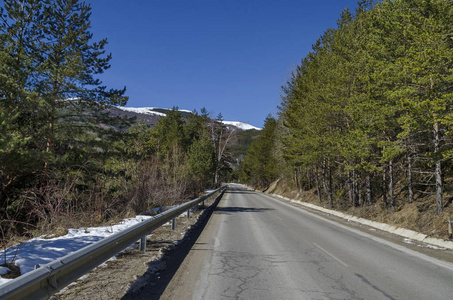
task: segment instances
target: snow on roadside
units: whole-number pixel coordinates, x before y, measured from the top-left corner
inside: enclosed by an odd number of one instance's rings
[[[444,251],[448,249],[446,248],[437,246],[428,244],[427,243],[424,247],[433,249],[437,250],[441,250]]]
[[[126,229],[131,226],[150,218],[151,216],[140,215],[133,218],[125,219],[119,223],[111,226],[82,228],[78,229],[69,229],[66,235],[55,238],[47,239],[43,237],[38,237],[6,249],[6,262],[11,262],[15,259],[15,263],[20,269],[22,274],[32,271],[36,264],[43,265],[76,251],[84,247],[99,241],[108,236]],[[4,258],[4,250],[0,250],[0,264],[5,263]],[[9,270],[4,267],[0,267],[0,275],[3,275]],[[5,279],[0,277],[0,286],[12,279]]]
[[[411,244],[415,244],[413,240],[408,238],[404,238],[403,241],[404,243]]]
[[[446,248],[437,246],[429,244],[416,244],[412,239],[408,238],[404,238],[403,241],[404,243],[411,244],[415,244],[419,247],[432,248],[430,249],[440,250],[444,251],[448,249]]]
[[[10,270],[9,268],[5,267],[0,267],[0,275],[4,275],[8,273]]]

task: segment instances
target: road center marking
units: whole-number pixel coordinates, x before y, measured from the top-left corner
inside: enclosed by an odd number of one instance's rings
[[[322,248],[322,247],[315,243],[313,243],[313,244],[325,253],[340,263],[346,267],[348,267],[348,265],[336,257],[326,250]]]

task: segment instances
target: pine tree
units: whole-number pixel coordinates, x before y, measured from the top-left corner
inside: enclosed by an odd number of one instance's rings
[[[410,151],[415,147],[414,142],[430,146],[427,154],[431,159],[434,168],[436,204],[438,214],[442,213],[443,183],[441,166],[448,149],[445,132],[450,124],[447,120],[451,114],[452,103],[450,86],[453,81],[451,73],[453,62],[452,50],[453,44],[449,35],[452,30],[452,15],[447,13],[451,8],[446,1],[410,1],[402,0],[394,3],[386,2],[387,7],[397,6],[401,8],[389,15],[398,26],[392,36],[391,42],[398,45],[405,50],[403,54],[398,55],[391,69],[393,75],[392,79],[394,83],[391,93],[392,97],[396,98],[402,113],[399,119],[402,130],[400,137],[405,139]],[[426,131],[432,131],[432,136],[425,135]]]
[[[275,118],[268,116],[265,121],[264,127],[258,137],[252,143],[241,166],[242,181],[249,183],[256,187],[266,187],[273,181],[278,178],[279,174],[277,166],[277,160],[275,152],[276,150],[276,136],[277,122]]]
[[[199,138],[194,140],[189,148],[188,155],[188,159],[189,171],[190,175],[193,180],[195,186],[194,190],[201,190],[212,185],[215,169],[215,150],[213,147],[212,141],[210,139],[209,132],[206,130]]]
[[[151,131],[152,137],[151,137],[154,147],[154,151],[160,159],[168,158],[171,159],[173,155],[182,152],[186,150],[186,139],[184,131],[184,121],[180,111],[175,107],[168,112],[166,116],[159,119],[158,123]]]
[[[441,214],[444,172],[440,165],[450,163],[451,153],[451,136],[449,130],[451,126],[452,84],[452,23],[451,4],[447,1],[390,0],[381,2],[361,1],[354,15],[345,9],[338,21],[338,29],[330,29],[314,44],[313,49],[302,62],[284,89],[285,96],[281,106],[281,118],[287,129],[283,142],[284,159],[300,174],[300,168],[321,171],[321,181],[317,183],[322,184],[332,206],[332,186],[341,194],[345,184],[348,188],[348,194],[352,205],[358,205],[365,194],[366,203],[372,203],[373,182],[384,187],[382,194],[386,206],[389,193],[391,207],[395,210],[395,174],[401,173],[398,169],[402,164],[406,166],[408,198],[410,202],[414,201],[414,187],[417,180],[424,184],[432,184],[420,175],[428,172],[434,176],[437,212]],[[421,192],[431,192],[430,186],[421,188]],[[382,172],[382,178],[373,175],[378,172]],[[332,185],[332,174],[336,176]]]
[[[220,185],[222,178],[222,173],[226,173],[231,170],[230,166],[231,160],[228,154],[227,149],[231,141],[235,134],[235,129],[230,129],[226,127],[223,123],[223,117],[220,112],[210,125],[211,129],[211,138],[215,151],[215,164],[214,183],[216,186]]]
[[[8,209],[14,210],[15,205],[11,205],[11,196],[18,193],[16,189],[28,187],[34,183],[30,175],[36,173],[43,166],[43,153],[34,146],[39,137],[34,130],[39,124],[39,100],[33,89],[33,81],[36,76],[39,63],[36,53],[37,41],[42,35],[37,25],[40,20],[40,13],[42,13],[42,3],[38,1],[16,1],[6,0],[0,12],[0,130],[1,134],[0,141],[0,183],[1,187],[0,202],[0,213],[2,218],[10,219]]]
[[[93,44],[90,30],[90,7],[81,1],[73,0],[6,0],[1,12],[0,35],[0,117],[2,117],[0,130],[6,134],[0,138],[0,176],[2,192],[0,196],[2,203],[17,203],[27,193],[34,196],[26,204],[16,205],[18,218],[25,218],[32,207],[52,196],[50,189],[58,188],[57,183],[67,186],[65,180],[77,180],[81,191],[92,187],[95,177],[85,176],[102,172],[103,162],[109,156],[118,154],[119,148],[114,148],[109,139],[120,134],[119,130],[120,123],[107,117],[104,109],[106,104],[121,105],[126,103],[125,90],[107,90],[97,76],[109,68],[110,55],[105,55],[104,47],[108,41],[104,40]],[[11,213],[3,209],[1,218],[8,218]],[[80,168],[82,164],[87,171],[84,176],[80,176]],[[12,210],[11,204],[1,206]],[[73,179],[67,177],[74,175]]]
[[[44,9],[41,26],[43,37],[40,42],[40,63],[39,76],[35,85],[38,93],[43,101],[43,109],[46,113],[46,124],[43,130],[46,138],[45,152],[57,154],[56,143],[60,143],[59,147],[67,147],[61,143],[73,145],[70,147],[79,147],[78,142],[85,139],[84,144],[97,141],[96,134],[90,138],[86,136],[88,132],[99,132],[99,124],[105,104],[124,105],[128,98],[123,96],[125,90],[107,90],[95,75],[101,74],[110,67],[109,62],[112,55],[105,55],[104,47],[107,43],[106,39],[96,42],[91,42],[93,35],[90,31],[90,6],[78,0],[46,0],[44,5]]]

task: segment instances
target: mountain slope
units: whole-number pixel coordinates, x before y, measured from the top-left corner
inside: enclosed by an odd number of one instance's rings
[[[149,126],[152,127],[157,124],[160,117],[166,116],[166,113],[172,109],[149,107],[111,107],[108,111],[114,116],[136,117],[136,123],[143,122]],[[252,125],[242,122],[236,121],[223,121],[222,123],[228,126],[228,127],[232,126],[236,129],[247,131],[248,130],[261,130],[261,128],[256,127]],[[184,118],[188,118],[187,117],[194,112],[187,110],[183,110],[179,109],[179,110]]]

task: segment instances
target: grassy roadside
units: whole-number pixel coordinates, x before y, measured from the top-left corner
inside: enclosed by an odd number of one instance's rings
[[[306,202],[327,208],[336,210],[350,215],[416,231],[432,237],[448,240],[448,218],[453,218],[453,206],[450,201],[445,201],[444,209],[441,215],[436,215],[436,208],[434,196],[419,198],[412,203],[405,203],[402,193],[397,200],[397,206],[394,213],[390,208],[386,208],[381,199],[371,205],[364,205],[357,207],[352,207],[336,202],[333,208],[329,207],[328,203],[324,201],[320,202],[315,190],[303,191],[299,191],[283,180],[279,180],[272,183],[267,189],[262,189],[263,192],[271,194],[278,194],[289,198]]]

